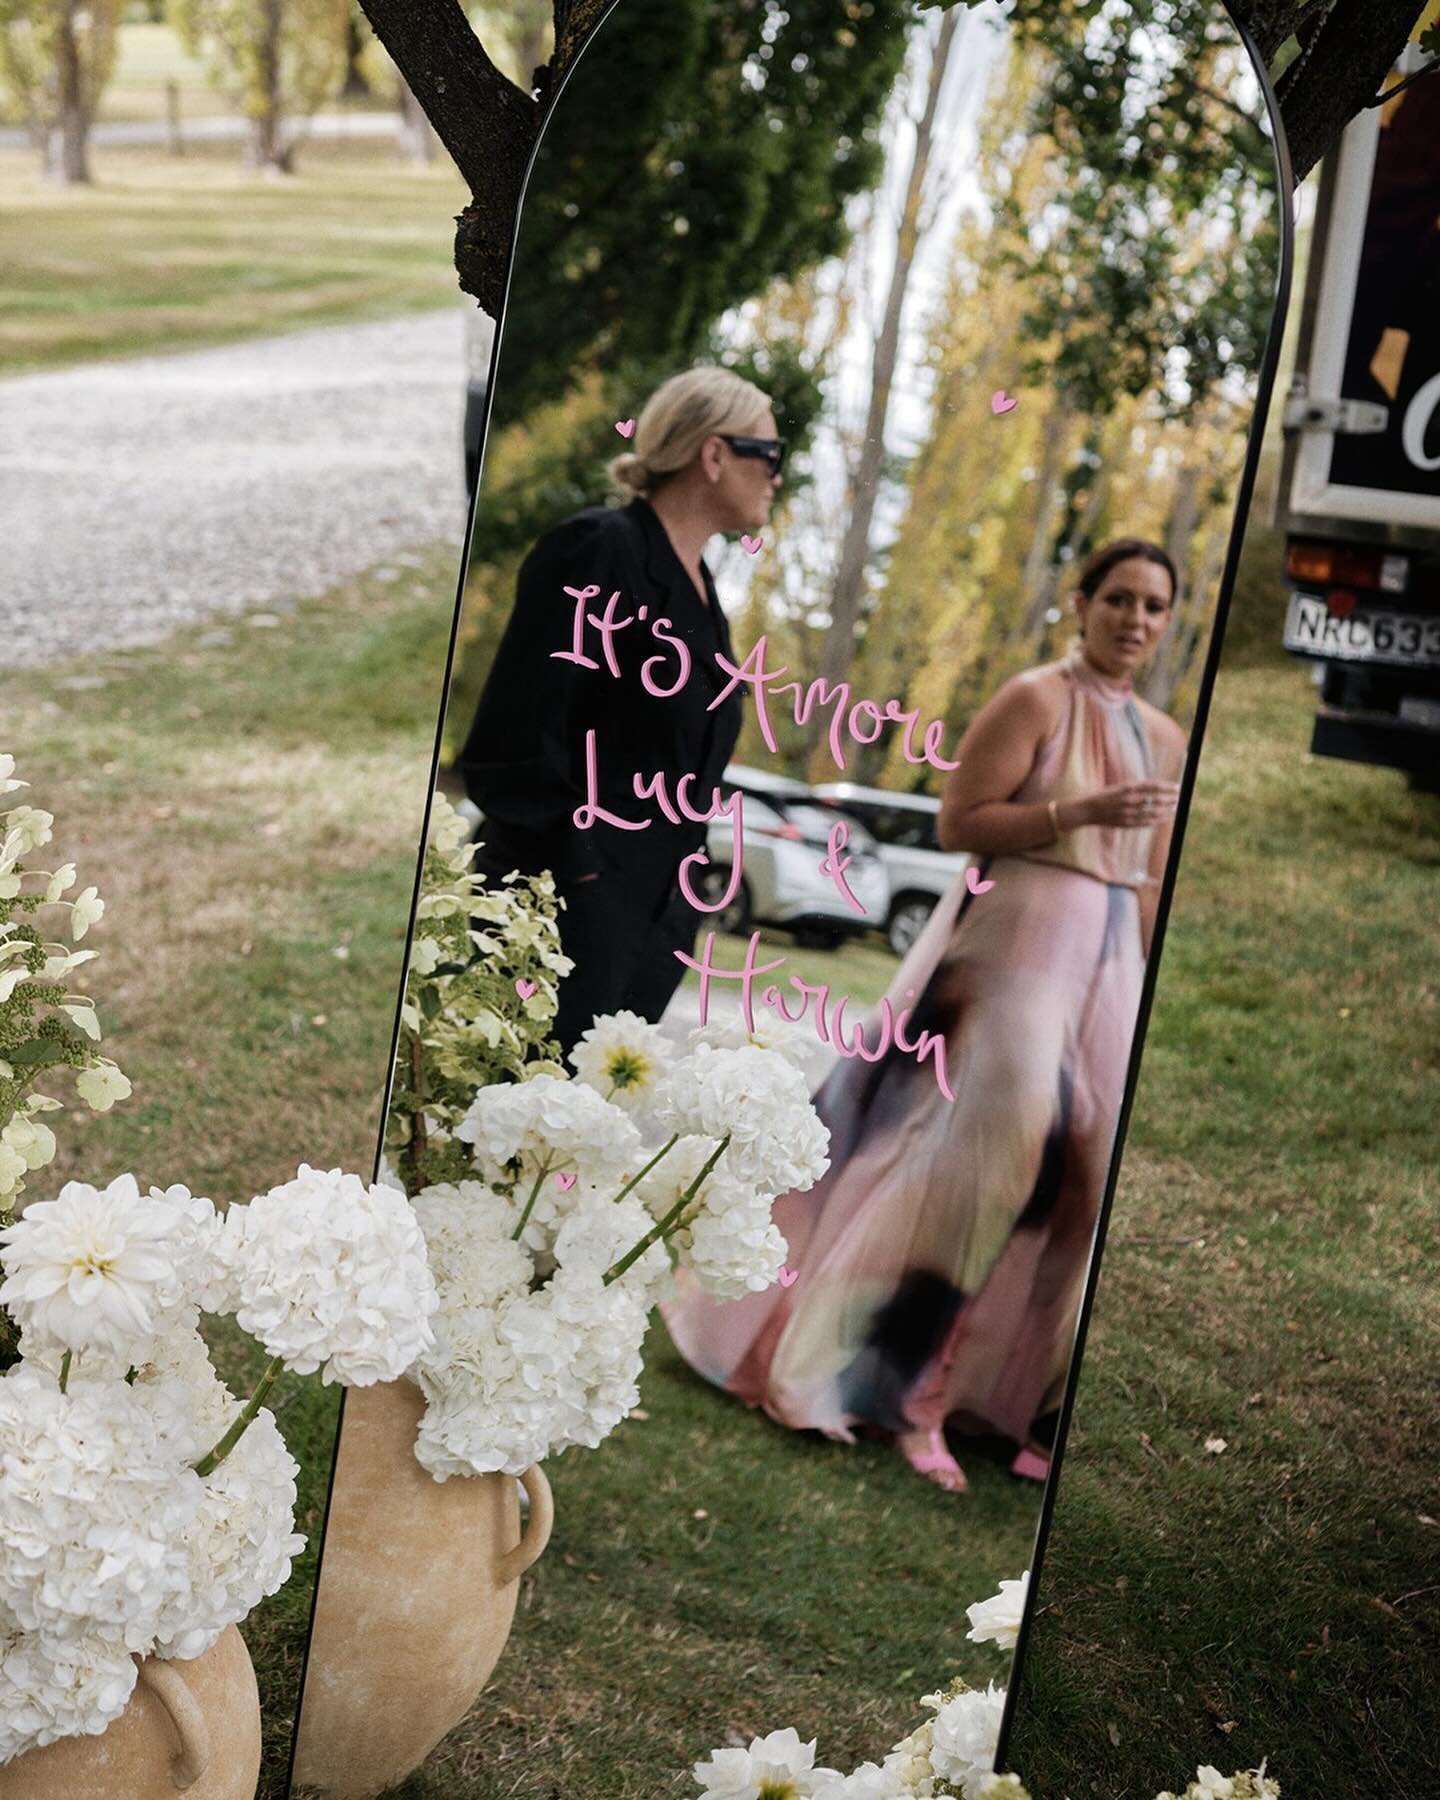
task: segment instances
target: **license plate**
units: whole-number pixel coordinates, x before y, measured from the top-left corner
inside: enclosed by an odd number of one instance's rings
[[[1377,611],[1356,611],[1343,618],[1331,613],[1323,599],[1296,593],[1290,597],[1283,639],[1284,647],[1293,653],[1326,659],[1440,667],[1440,617]]]

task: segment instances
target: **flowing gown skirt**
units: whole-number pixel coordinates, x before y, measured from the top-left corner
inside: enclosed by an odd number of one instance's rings
[[[895,1049],[881,1062],[843,1061],[834,1068],[814,1100],[832,1135],[830,1172],[814,1189],[781,1197],[774,1209],[797,1280],[736,1302],[713,1302],[686,1279],[664,1315],[677,1347],[699,1373],[785,1424],[849,1440],[857,1423],[897,1430],[935,1427],[950,1419],[1020,1441],[1062,1393],[1125,1080],[1143,971],[1136,893],[1062,866],[1003,856],[986,868],[995,887],[975,897],[959,882],[937,909],[889,990],[892,1006],[914,1008],[908,1038],[926,1029],[944,1034],[952,1101],[941,1091],[933,1067]]]

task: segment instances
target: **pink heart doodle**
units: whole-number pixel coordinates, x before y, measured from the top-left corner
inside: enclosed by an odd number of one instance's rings
[[[522,978],[516,980],[514,984],[516,992],[522,1000],[527,1000],[537,992],[538,983]]]
[[[557,1173],[554,1179],[557,1185],[564,1191],[568,1191],[576,1185],[578,1177],[575,1173]]]
[[[966,882],[969,892],[973,895],[983,894],[993,888],[995,884],[993,880],[981,880],[977,869],[973,864],[966,867]]]
[[[620,435],[627,439],[633,436],[636,429],[636,422],[633,417],[625,420],[616,422],[615,428]]]
[[[741,545],[746,554],[753,556],[759,553],[763,545],[763,537],[753,537],[747,534],[741,537]]]
[[[992,414],[997,415],[1005,414],[1017,407],[1019,401],[1014,397],[1009,395],[1002,389],[994,392],[991,399]]]
[[[778,1278],[780,1285],[785,1288],[792,1286],[799,1279],[799,1271],[786,1266],[779,1271]]]

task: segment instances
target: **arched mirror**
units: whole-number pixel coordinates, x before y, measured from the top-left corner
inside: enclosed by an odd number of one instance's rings
[[[355,1794],[359,1759],[414,1796],[690,1793],[802,1794],[833,1770],[880,1760],[916,1722],[915,1695],[953,1679],[1004,1684],[1016,1621],[965,1613],[1028,1567],[1155,953],[1160,904],[1267,391],[1288,253],[1285,188],[1262,81],[1224,6],[1204,0],[917,7],[894,0],[620,0],[558,96],[529,176],[495,361],[386,1144],[391,1176],[415,1199],[442,1287],[436,1346],[390,1417],[366,1394],[347,1398],[299,1737],[298,1779],[321,1793]]]

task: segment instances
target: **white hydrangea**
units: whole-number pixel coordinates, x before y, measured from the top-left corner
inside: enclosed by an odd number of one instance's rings
[[[154,1651],[159,1656],[186,1659],[205,1653],[230,1624],[242,1621],[261,1600],[278,1591],[290,1577],[293,1560],[304,1548],[305,1538],[293,1531],[299,1469],[268,1410],[262,1407],[233,1448],[204,1482],[201,1501],[179,1542],[189,1566],[190,1594],[163,1610],[156,1626]],[[221,1431],[241,1409],[232,1398]]]
[[[5,1480],[0,1485],[0,1605],[24,1630],[56,1633],[102,1631],[141,1655],[150,1649],[159,1616],[189,1593],[189,1571],[180,1544],[202,1501],[201,1478],[176,1458],[175,1447],[188,1428],[165,1394],[132,1389],[120,1378],[74,1377],[64,1394],[50,1373],[21,1361],[0,1377],[0,1440],[5,1446]]]
[[[772,1285],[786,1261],[787,1242],[771,1218],[771,1198],[728,1175],[723,1154],[668,1239],[680,1263],[691,1268],[705,1291],[718,1299],[735,1299]],[[693,1135],[682,1137],[635,1190],[655,1220],[665,1219],[699,1176],[716,1149],[714,1141]]]
[[[48,1126],[22,1114],[16,1114],[0,1133],[0,1143],[20,1156],[25,1170],[32,1172],[53,1160],[57,1148],[55,1136]]]
[[[930,1800],[936,1791],[936,1778],[931,1762],[933,1739],[933,1720],[927,1720],[898,1744],[884,1760],[882,1767],[902,1795],[915,1796],[920,1800]]]
[[[663,1029],[631,1011],[624,1010],[598,1018],[581,1037],[568,1058],[579,1080],[633,1115],[643,1115],[649,1107],[659,1083],[674,1056],[673,1044]]]
[[[177,1545],[186,1565],[187,1586],[156,1620],[154,1654],[186,1660],[207,1651],[229,1624],[241,1622],[258,1603],[284,1585],[305,1540],[293,1532],[298,1470],[269,1410],[262,1408],[216,1469],[203,1478],[200,1503]],[[242,1409],[215,1371],[203,1338],[195,1330],[166,1337],[154,1362],[139,1371],[133,1388],[142,1399],[154,1394],[172,1428],[175,1459],[187,1467],[218,1441]]]
[[[599,1189],[587,1188],[560,1224],[554,1237],[552,1254],[559,1265],[573,1271],[586,1271],[602,1277],[647,1236],[654,1224],[642,1201],[633,1192],[618,1200],[608,1198]],[[653,1305],[671,1277],[671,1262],[663,1241],[655,1241],[636,1260],[618,1280],[648,1306]]]
[[[787,1259],[787,1242],[771,1217],[769,1200],[737,1184],[717,1183],[708,1190],[706,1207],[694,1220],[690,1229],[691,1243],[682,1260],[693,1270],[703,1290],[719,1299],[735,1299],[766,1289],[776,1281]]]
[[[743,1013],[727,1012],[723,1018],[692,1029],[686,1043],[692,1052],[703,1045],[716,1049],[756,1047],[783,1055],[801,1071],[810,1087],[829,1062],[825,1046],[810,1027],[789,1021],[772,1012],[757,1019],[753,1029],[746,1026]]]
[[[226,1213],[217,1248],[226,1270],[227,1298],[239,1324],[292,1371],[304,1374],[323,1367],[324,1379],[358,1387],[396,1378],[434,1342],[430,1319],[439,1304],[421,1230],[406,1199],[389,1186],[367,1186],[358,1176],[301,1166],[296,1178]]]
[[[136,1685],[137,1663],[117,1640],[91,1633],[39,1634],[26,1631],[0,1607],[0,1767],[28,1751],[68,1737],[101,1734],[124,1710]]]
[[[694,1765],[693,1774],[707,1800],[802,1800],[822,1790],[824,1785],[838,1778],[836,1771],[814,1767],[815,1741],[802,1742],[793,1727],[753,1739],[748,1748],[730,1747],[715,1750],[708,1761]]]
[[[116,1102],[128,1098],[133,1089],[128,1077],[111,1061],[101,1058],[78,1074],[75,1081],[76,1091],[93,1111],[103,1113],[109,1111]]]
[[[183,1187],[141,1197],[135,1178],[127,1173],[100,1190],[78,1181],[65,1184],[56,1200],[32,1203],[22,1218],[0,1232],[7,1278],[0,1288],[0,1299],[33,1342],[73,1351],[81,1364],[119,1370],[146,1361],[185,1294],[193,1263],[207,1252],[210,1238],[199,1208],[214,1216],[209,1201],[195,1201]]]
[[[618,1204],[586,1187],[561,1219],[545,1254],[548,1279],[537,1272],[543,1254],[512,1238],[519,1205],[478,1182],[430,1187],[415,1198],[440,1296],[435,1345],[410,1370],[428,1403],[417,1437],[417,1457],[435,1477],[502,1471],[514,1474],[572,1444],[597,1445],[635,1405],[652,1293],[670,1267],[662,1245],[653,1245],[623,1277],[607,1286],[603,1278],[609,1267],[646,1234],[650,1219],[633,1195]]]
[[[722,1164],[726,1175],[772,1197],[811,1187],[828,1168],[828,1133],[811,1105],[805,1079],[793,1063],[780,1053],[748,1045],[733,1049],[717,1049],[702,1043],[671,1072],[657,1093],[654,1111],[659,1128],[708,1138],[712,1145],[729,1136]]]
[[[548,1075],[538,1075],[525,1082],[493,1084],[479,1090],[454,1135],[472,1145],[477,1167],[484,1180],[508,1180],[507,1165],[518,1156],[522,1161],[522,1182],[529,1183],[542,1168],[552,1173],[572,1172],[597,1185],[621,1179],[644,1165],[639,1131],[623,1110],[585,1084]]]
[[[977,1800],[993,1767],[1007,1690],[992,1683],[982,1690],[966,1690],[948,1697],[934,1696],[925,1703],[939,1705],[932,1726],[931,1764],[937,1777],[959,1788],[966,1800]]]

